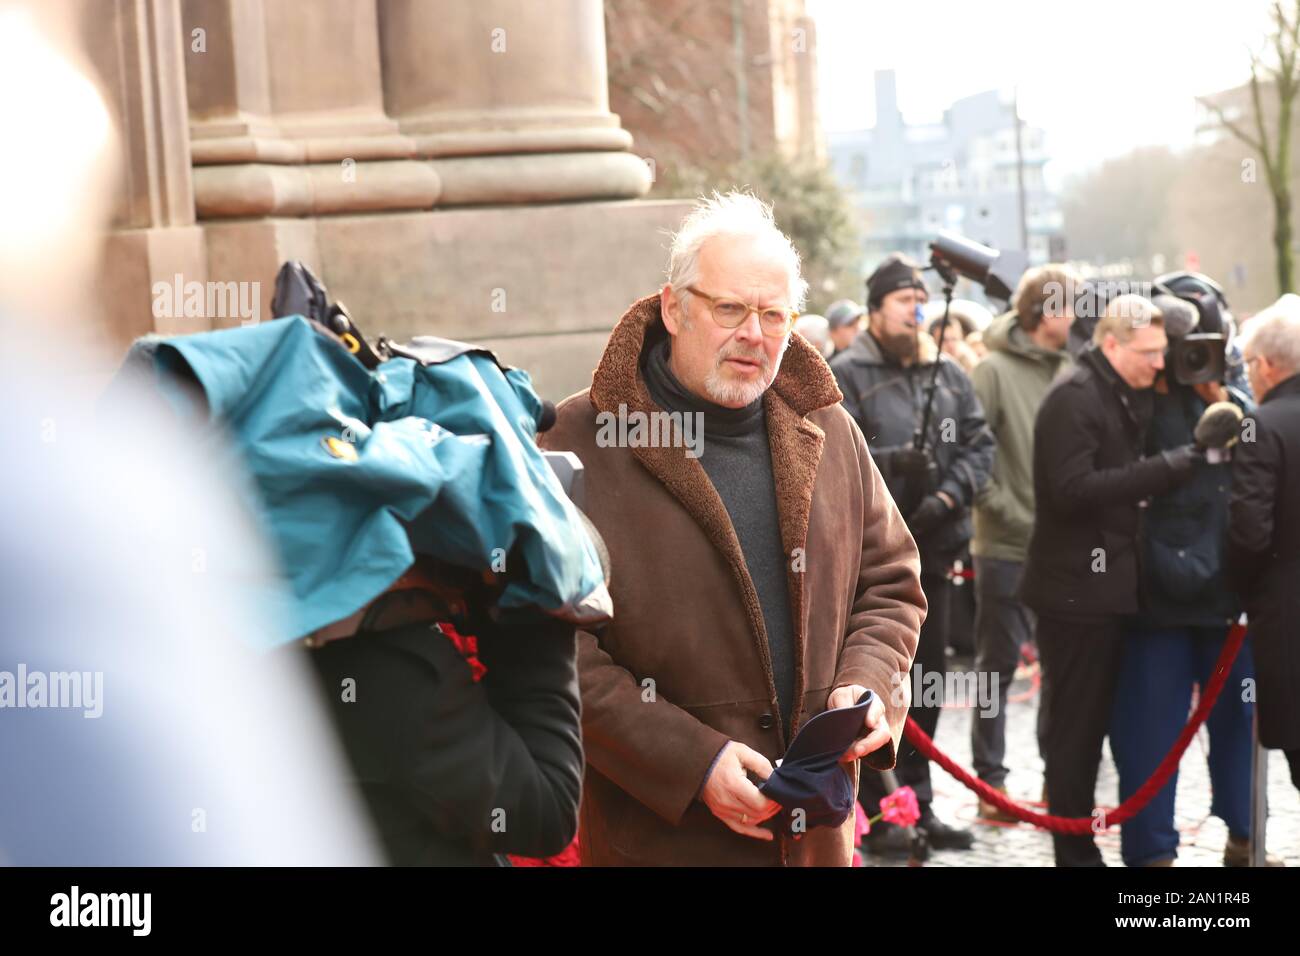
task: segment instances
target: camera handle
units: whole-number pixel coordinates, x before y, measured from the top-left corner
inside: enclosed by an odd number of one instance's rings
[[[930,423],[942,356],[942,350],[950,315],[950,308],[957,276],[951,265],[941,258],[934,256],[931,261],[931,266],[939,275],[943,282],[943,290],[945,301],[943,314],[939,326],[938,350],[931,375],[930,382],[926,389],[926,399],[920,426],[914,434],[913,447],[917,450],[923,450]]]

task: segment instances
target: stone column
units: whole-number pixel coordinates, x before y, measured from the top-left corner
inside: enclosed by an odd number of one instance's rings
[[[630,302],[662,282],[664,231],[681,221],[683,203],[626,201],[648,191],[651,176],[607,102],[602,5],[596,0],[312,0],[90,0],[113,4],[119,18],[108,31],[94,8],[82,15],[107,52],[134,55],[132,66],[109,69],[107,87],[128,91],[119,123],[136,164],[123,182],[121,227],[110,242],[119,243],[143,222],[173,238],[146,247],[151,255],[189,256],[180,267],[153,261],[143,270],[118,254],[121,281],[137,290],[114,306],[149,330],[149,283],[181,273],[185,280],[255,283],[263,319],[269,318],[275,272],[289,258],[306,262],[370,335],[439,334],[484,342],[533,372],[540,389],[556,399],[587,384],[610,327]],[[218,315],[191,322],[196,329],[234,324],[244,318]],[[162,332],[187,330],[159,322]]]
[[[349,212],[422,209],[431,207],[439,194],[437,176],[426,164],[414,161],[415,146],[384,113],[375,5],[351,0],[315,0],[309,5],[277,0],[183,0],[184,28],[197,211],[201,219],[267,216],[303,216]]]
[[[651,178],[647,164],[629,152],[631,138],[608,108],[602,0],[552,0],[545,4],[520,3],[515,0],[384,0],[379,7],[385,103],[389,114],[415,143],[419,155],[431,159],[443,185],[439,205],[492,204],[637,197],[649,190]]]
[[[317,239],[318,216],[426,210],[434,206],[440,189],[436,172],[416,156],[414,144],[384,112],[376,5],[355,0],[314,0],[310,4],[273,0],[182,0],[185,79],[188,92],[196,212],[205,226],[209,268],[215,277],[258,285],[262,318],[269,318],[275,273],[284,261],[298,258],[319,274],[324,272]]]
[[[171,334],[209,328],[209,317],[166,313],[154,316],[152,289],[156,281],[172,285],[179,274],[184,282],[206,282],[207,274],[203,232],[195,223],[183,57],[181,45],[179,0],[111,0],[82,7],[81,25],[87,55],[96,70],[121,143],[121,173],[111,231],[107,239],[99,293],[118,338],[128,340],[153,330]]]

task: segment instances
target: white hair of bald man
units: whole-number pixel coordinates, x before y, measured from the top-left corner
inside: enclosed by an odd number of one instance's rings
[[[792,242],[776,225],[771,206],[750,193],[736,191],[720,194],[716,191],[709,197],[700,199],[672,238],[668,280],[685,312],[689,295],[685,290],[697,281],[700,251],[707,241],[717,238],[754,238],[770,248],[786,265],[789,274],[788,305],[794,311],[802,310],[809,284],[802,278],[800,257]]]
[[[820,352],[823,357],[829,359],[834,352],[834,344],[831,339],[828,320],[822,316],[813,314],[801,315],[795,324],[795,330]]]
[[[1274,303],[1258,313],[1248,322],[1243,333],[1243,354],[1265,357],[1273,364],[1289,372],[1300,372],[1300,296],[1288,292]]]

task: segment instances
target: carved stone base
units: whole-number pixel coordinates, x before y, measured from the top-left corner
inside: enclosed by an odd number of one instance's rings
[[[360,162],[345,160],[340,162],[299,166],[253,164],[194,167],[193,178],[196,209],[201,220],[243,217],[313,216],[353,212],[423,209],[433,207],[440,193],[439,177],[429,164],[416,161]]]
[[[627,152],[586,152],[582,153],[534,154],[511,156],[481,156],[435,160],[430,163],[443,184],[438,206],[555,202],[597,199],[631,199],[645,194],[653,183],[649,168],[643,160]]]
[[[185,281],[206,282],[208,275],[204,230],[197,226],[114,230],[107,236],[96,285],[98,302],[102,309],[113,341],[120,348],[140,336],[154,331],[164,334],[182,334],[208,330],[211,326],[207,316],[185,316],[182,310],[166,310],[166,314],[155,315],[153,291],[156,283],[173,284],[177,274]]]
[[[183,332],[239,324],[239,317],[220,316],[153,324],[150,285],[181,273],[184,283],[218,277],[223,282],[256,283],[263,320],[269,318],[276,271],[286,259],[301,259],[321,277],[334,299],[344,303],[368,337],[431,334],[489,344],[506,361],[528,369],[543,396],[556,400],[587,386],[609,332],[633,300],[662,286],[667,260],[665,231],[677,227],[688,208],[687,202],[643,200],[493,208],[477,207],[412,213],[216,221],[185,229],[118,232],[108,242],[109,273],[118,279],[105,305],[125,342],[146,331]]]

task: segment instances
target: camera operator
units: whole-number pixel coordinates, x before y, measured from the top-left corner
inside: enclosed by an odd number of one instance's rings
[[[447,580],[418,566],[401,582],[412,586],[391,589],[371,606],[354,635],[318,645],[311,655],[327,704],[391,864],[400,865],[500,865],[507,853],[539,858],[559,854],[576,833],[583,766],[574,626],[534,609],[504,610],[496,620],[479,614],[472,644],[449,625]]]
[[[921,583],[931,608],[921,631],[913,670],[942,676],[946,671],[947,624],[951,587],[948,571],[971,537],[969,507],[990,476],[995,444],[969,378],[949,356],[940,356],[937,383],[928,430],[919,449],[913,439],[920,430],[934,363],[919,358],[918,332],[926,293],[919,266],[898,253],[887,258],[867,280],[869,325],[844,352],[832,359],[831,368],[845,397],[844,404],[865,435],[871,452],[921,551]],[[928,760],[909,745],[902,746],[896,774],[902,784],[913,786],[922,813],[918,824],[935,848],[969,848],[973,841],[970,831],[948,826],[933,814]],[[883,822],[874,826],[863,842],[870,852],[890,856],[908,856],[911,842],[904,830]],[[859,796],[866,812],[873,815],[886,791],[880,774],[863,772]],[[912,716],[929,735],[934,735],[940,710],[913,699]]]
[[[1248,379],[1260,405],[1253,416],[1254,435],[1245,433],[1235,449],[1229,531],[1229,563],[1246,606],[1258,670],[1259,739],[1262,746],[1285,751],[1293,783],[1300,789],[1300,698],[1294,692],[1300,677],[1300,520],[1300,297],[1288,294],[1252,319],[1245,329],[1243,353]]]
[[[1142,458],[1144,435],[1150,418],[1151,388],[1163,364],[1167,343],[1161,312],[1144,297],[1123,294],[1110,302],[1094,330],[1094,346],[1081,353],[1076,367],[1049,390],[1035,420],[1033,473],[1036,511],[1021,588],[1021,599],[1038,614],[1036,633],[1044,677],[1039,728],[1050,814],[1086,819],[1092,812],[1096,776],[1109,721],[1122,644],[1123,618],[1138,611],[1137,558],[1141,502],[1188,479],[1203,454],[1190,445]],[[1103,863],[1091,836],[1053,835],[1057,866],[1095,866]]]
[[[1207,686],[1232,624],[1240,617],[1240,602],[1226,580],[1223,546],[1228,523],[1230,464],[1225,455],[1215,461],[1195,465],[1190,480],[1152,499],[1145,515],[1139,566],[1142,608],[1127,625],[1111,723],[1111,750],[1118,770],[1120,801],[1128,799],[1155,770],[1184,727],[1195,685]],[[1250,409],[1249,397],[1222,384],[1225,337],[1211,329],[1194,302],[1160,294],[1152,300],[1162,313],[1170,346],[1154,387],[1153,415],[1144,452],[1150,456],[1182,447],[1205,435],[1206,424],[1218,421],[1223,434],[1215,448],[1231,442],[1240,432],[1241,413]],[[1223,860],[1226,866],[1247,866],[1251,815],[1250,792],[1253,705],[1231,690],[1221,694],[1207,720],[1212,811],[1229,829]],[[1128,866],[1168,866],[1176,859],[1179,836],[1174,820],[1176,772],[1148,806],[1121,828],[1121,856]],[[1227,687],[1237,688],[1254,675],[1248,643],[1237,656]]]

